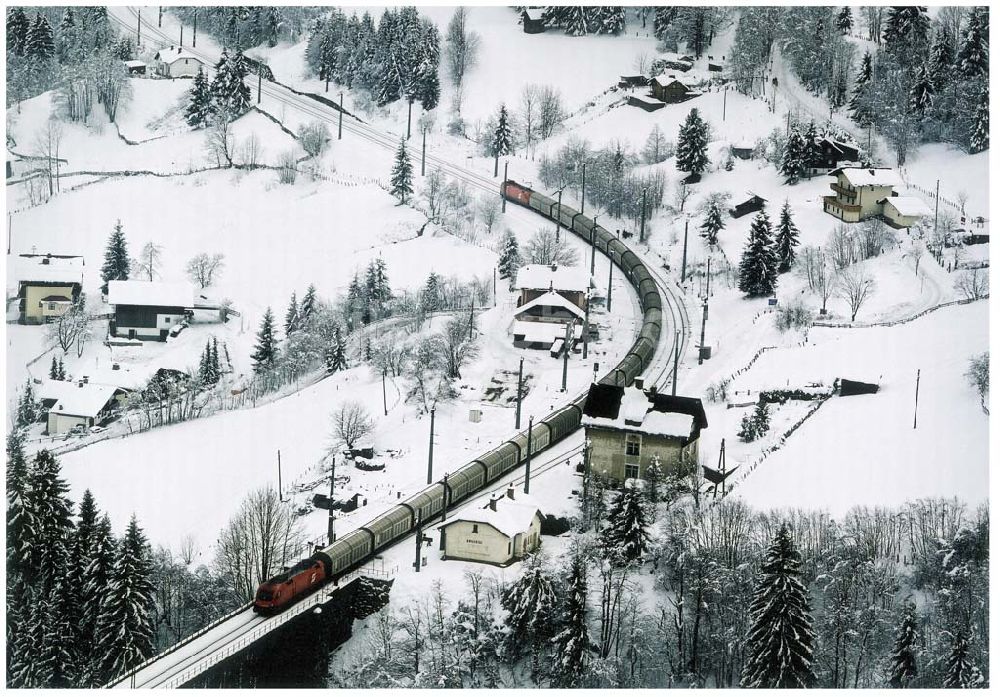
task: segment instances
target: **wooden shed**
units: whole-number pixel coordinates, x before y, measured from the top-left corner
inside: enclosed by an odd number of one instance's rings
[[[635,106],[650,112],[658,110],[665,106],[665,102],[645,95],[630,95],[628,99],[628,104],[631,106]]]
[[[524,33],[532,34],[543,33],[546,29],[543,19],[544,10],[541,8],[529,8],[522,11],[521,18]]]
[[[730,209],[729,213],[734,218],[739,218],[747,214],[762,210],[766,204],[766,200],[755,194],[751,193],[749,198]]]

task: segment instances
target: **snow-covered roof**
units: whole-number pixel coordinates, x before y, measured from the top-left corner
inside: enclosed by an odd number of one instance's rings
[[[525,342],[550,344],[559,339],[564,339],[566,334],[565,323],[557,322],[523,321],[515,320],[512,324],[512,335],[523,335]],[[574,339],[582,339],[582,325],[576,323],[573,330]]]
[[[138,60],[128,60],[124,61],[124,65],[129,68],[137,68],[146,66],[145,62]]]
[[[567,310],[580,319],[584,319],[584,312],[574,304],[561,295],[553,291],[550,291],[545,293],[517,308],[515,316],[519,316],[533,308],[541,306],[555,307]]]
[[[853,186],[901,186],[903,182],[895,171],[890,168],[841,167],[830,171],[829,175],[836,176],[841,175]]]
[[[576,267],[538,264],[530,264],[523,267],[518,271],[516,285],[517,289],[571,291],[586,292],[590,286],[590,276],[584,269]]]
[[[524,11],[528,18],[533,21],[539,21],[543,19],[544,9],[540,8],[529,8]]]
[[[14,259],[13,280],[20,282],[66,283],[82,284],[84,261],[83,256],[56,256],[44,254],[22,254]]]
[[[191,308],[194,304],[194,296],[193,289],[188,283],[131,281],[110,281],[108,285],[108,304],[115,305],[157,306]]]
[[[659,54],[655,57],[660,60],[674,62],[680,62],[693,64],[694,60],[689,56],[683,56],[683,55],[671,52]]]
[[[655,82],[662,87],[665,87],[675,82],[676,82],[689,89],[693,87],[696,82],[689,77],[683,76],[679,76],[672,74],[665,73],[653,78],[654,82]]]
[[[168,48],[162,49],[155,54],[155,60],[165,63],[171,64],[183,58],[188,59],[192,59],[200,63],[204,62],[200,58],[180,47],[172,46]]]
[[[886,197],[877,202],[890,205],[902,216],[926,216],[933,213],[926,204],[919,198],[910,196],[900,196],[896,197]]]
[[[496,510],[492,510],[489,505],[489,497],[480,500],[463,510],[452,519],[451,523],[462,521],[489,524],[502,533],[510,537],[528,530],[535,515],[540,515],[540,509],[534,498],[519,491],[514,492],[515,499],[511,499],[504,495],[496,501]],[[447,527],[449,523],[445,523],[443,527]]]
[[[43,400],[56,400],[51,409],[52,412],[70,415],[88,417],[95,417],[121,389],[114,386],[100,384],[50,380],[46,380],[39,390],[39,398]]]
[[[629,95],[629,99],[635,101],[653,105],[662,105],[665,103],[663,101],[655,98],[644,95],[636,94],[632,94],[634,95]]]
[[[596,427],[635,431],[646,434],[685,439],[689,438],[694,430],[707,427],[707,421],[701,401],[697,398],[679,397],[645,391],[634,385],[626,387],[596,384],[592,384],[584,408],[582,424],[587,427]]]

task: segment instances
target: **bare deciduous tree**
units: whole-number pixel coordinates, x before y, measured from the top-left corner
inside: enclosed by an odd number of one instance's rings
[[[235,143],[235,137],[232,131],[230,116],[226,111],[215,115],[206,131],[206,146],[211,156],[215,158],[218,167],[233,167],[233,154]]]
[[[560,93],[548,84],[539,88],[538,132],[541,139],[549,138],[567,117],[565,111]]]
[[[307,154],[312,157],[316,157],[320,155],[327,149],[330,139],[330,133],[326,124],[319,121],[315,121],[305,125],[301,125],[298,130],[298,136],[300,144]]]
[[[109,54],[95,62],[93,78],[95,82],[97,101],[103,105],[110,121],[115,122],[119,106],[127,100],[131,93],[131,85],[119,59]]]
[[[524,86],[521,93],[519,119],[526,149],[530,149],[535,137],[538,126],[541,88],[536,84],[529,84]]]
[[[835,268],[839,270],[845,269],[857,261],[856,248],[852,233],[846,224],[841,223],[837,225],[831,233],[826,246],[829,257]]]
[[[263,149],[259,138],[256,133],[252,133],[243,141],[240,147],[240,152],[241,164],[245,167],[256,169],[263,154]]]
[[[439,336],[422,337],[414,347],[412,353],[412,359],[408,365],[409,388],[407,398],[419,400],[425,412],[450,395],[448,381],[443,370],[443,351]]]
[[[235,598],[242,602],[249,600],[261,583],[281,570],[285,564],[295,560],[295,556],[301,545],[303,534],[289,502],[281,502],[277,490],[269,487],[253,491],[245,497],[238,511],[231,519],[220,535],[216,547],[215,566],[217,571],[227,582]]]
[[[180,559],[186,566],[190,566],[199,553],[196,539],[192,534],[187,534],[182,539],[180,545]]]
[[[53,195],[58,185],[61,143],[63,135],[63,130],[61,122],[54,118],[50,118],[45,123],[36,133],[34,146],[43,160],[43,169],[48,182],[49,196]]]
[[[131,268],[135,273],[136,276],[145,276],[148,281],[152,282],[159,274],[158,269],[161,263],[163,248],[151,241],[144,245],[139,256],[133,259],[131,263]]]
[[[692,191],[690,187],[681,180],[678,180],[675,186],[674,194],[675,202],[679,211],[683,212],[685,204],[691,195]]]
[[[440,334],[440,344],[444,354],[444,365],[445,375],[449,378],[461,378],[460,368],[478,355],[478,346],[474,340],[475,320],[469,321],[460,315],[449,320],[445,328]]]
[[[367,410],[359,401],[347,401],[332,414],[332,435],[336,445],[341,444],[348,449],[353,449],[358,442],[373,431],[374,424]]]
[[[856,315],[865,302],[873,293],[875,289],[875,280],[865,271],[857,267],[851,267],[840,272],[837,282],[837,291],[840,297],[849,304],[851,313],[851,322],[855,321]]]
[[[212,285],[216,277],[221,273],[221,269],[225,266],[223,254],[219,253],[214,254],[200,253],[188,261],[186,268],[187,274],[192,281],[198,284],[200,288],[205,288]]]
[[[285,151],[280,155],[278,164],[279,168],[279,181],[283,184],[294,184],[297,178],[297,161],[295,153],[291,151]]]
[[[485,194],[479,198],[476,212],[480,220],[483,224],[488,235],[490,235],[494,226],[499,218],[501,210],[501,203],[499,198],[493,194]]]
[[[57,344],[65,354],[78,340],[81,334],[86,334],[78,348],[78,355],[82,354],[82,346],[89,338],[90,333],[89,326],[90,317],[87,313],[85,295],[81,294],[77,300],[62,314],[58,318],[56,322],[49,324],[47,330],[48,340]]]
[[[989,278],[987,269],[971,269],[961,272],[955,282],[955,288],[961,292],[967,300],[977,300],[986,297],[989,293]]]
[[[457,7],[447,27],[445,39],[445,61],[449,76],[456,89],[456,110],[460,112],[462,84],[467,71],[476,65],[481,41],[480,36],[467,28],[468,10],[463,7]]]
[[[577,253],[571,248],[564,244],[557,243],[555,231],[551,228],[547,227],[538,230],[529,240],[525,248],[525,258],[527,263],[536,264],[554,264],[562,266],[574,266],[577,262]]]
[[[908,254],[913,262],[914,266],[915,275],[919,274],[919,264],[925,252],[925,248],[922,242],[918,240],[914,240],[910,250]]]

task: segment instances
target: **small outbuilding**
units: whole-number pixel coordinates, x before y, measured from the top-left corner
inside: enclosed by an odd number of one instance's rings
[[[666,103],[676,103],[685,101],[699,95],[690,79],[686,80],[674,74],[663,74],[654,78],[651,82],[652,96]]]
[[[747,160],[751,159],[754,148],[753,144],[744,140],[730,145],[730,153],[736,158]]]
[[[543,33],[546,29],[543,18],[544,10],[541,8],[529,8],[522,11],[521,18],[524,33],[531,34]]]
[[[761,211],[766,206],[766,200],[756,194],[750,193],[749,198],[738,204],[729,210],[730,215],[734,218],[739,218],[750,213]]]
[[[665,106],[665,102],[645,95],[637,95],[633,94],[628,97],[628,105],[638,107],[648,112],[652,112],[661,109]]]
[[[13,280],[17,282],[17,296],[19,300],[19,322],[23,324],[39,324],[58,319],[79,299],[82,289],[84,262],[83,256],[30,253],[18,255],[14,260],[14,267],[11,271]]]
[[[618,84],[619,87],[627,88],[642,87],[649,85],[649,78],[641,74],[635,75],[622,75]]]
[[[554,292],[568,300],[579,308],[584,310],[586,303],[586,298],[592,279],[587,271],[579,267],[539,264],[530,264],[519,269],[514,286],[520,291],[519,307],[549,292]]]
[[[465,509],[440,527],[441,547],[444,551],[443,558],[485,563],[500,566],[506,566],[537,550],[541,544],[541,528],[543,517],[536,502],[530,496],[516,492],[510,487],[504,495],[491,495],[487,501],[481,501]]]
[[[114,307],[114,317],[110,324],[110,336],[132,339],[165,341],[172,327],[185,319],[194,308],[194,295],[192,287],[185,283],[130,281],[109,281],[107,302]]]
[[[139,60],[128,60],[123,62],[127,73],[130,77],[135,76],[145,76],[147,67],[143,61]]]
[[[86,428],[101,424],[112,418],[121,406],[121,400],[127,395],[127,391],[116,386],[90,383],[85,379],[77,381],[46,380],[39,391],[39,396],[43,410],[47,410],[47,431],[50,436],[68,432],[74,427],[80,425]]]
[[[898,229],[911,227],[922,218],[933,214],[929,207],[919,198],[910,196],[892,196],[880,199],[878,203],[882,205],[882,216],[884,221],[892,227]]]
[[[185,77],[194,77],[204,66],[202,60],[181,47],[170,46],[157,52],[154,57],[156,73],[164,77],[176,78]]]

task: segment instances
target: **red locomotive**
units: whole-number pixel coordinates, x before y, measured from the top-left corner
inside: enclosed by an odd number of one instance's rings
[[[511,180],[504,181],[502,192],[507,199],[528,207],[532,190],[522,186]]]
[[[260,585],[254,598],[254,611],[263,615],[267,615],[276,613],[317,589],[331,577],[332,562],[329,556],[321,551],[299,562],[284,572],[268,580]]]

